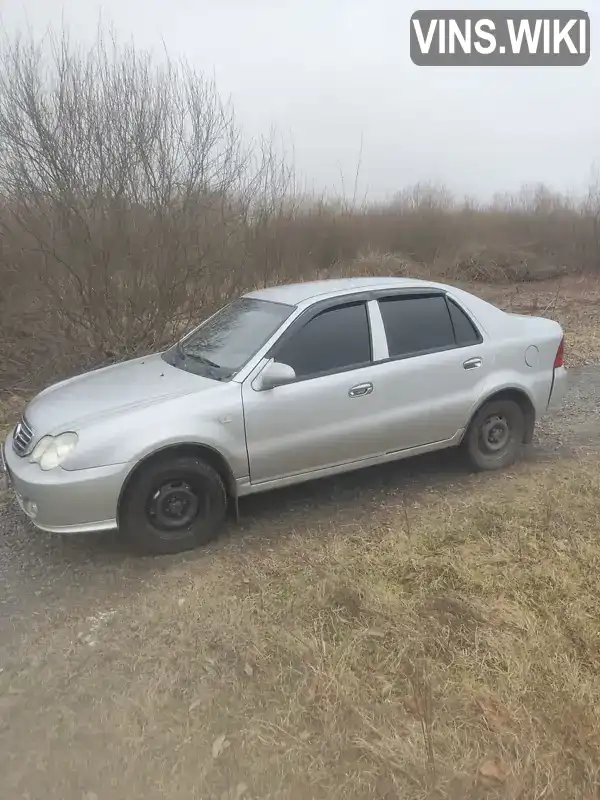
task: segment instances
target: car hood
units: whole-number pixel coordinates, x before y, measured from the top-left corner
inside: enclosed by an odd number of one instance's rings
[[[37,438],[41,435],[75,430],[90,420],[106,415],[150,404],[186,394],[210,389],[219,386],[218,382],[171,366],[164,361],[159,353],[106,367],[65,380],[44,390],[29,403],[25,415]]]

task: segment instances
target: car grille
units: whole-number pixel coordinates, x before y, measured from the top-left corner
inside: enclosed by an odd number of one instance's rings
[[[13,449],[18,456],[23,457],[28,453],[34,436],[34,432],[23,416],[21,420],[17,425],[13,434]]]

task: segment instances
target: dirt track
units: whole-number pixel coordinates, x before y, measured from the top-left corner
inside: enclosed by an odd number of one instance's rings
[[[343,523],[344,518],[377,506],[383,498],[398,494],[398,487],[409,487],[416,490],[454,486],[470,479],[455,454],[447,452],[379,467],[247,499],[242,506],[242,525],[230,527],[230,533],[207,549],[174,557],[142,558],[133,556],[114,534],[61,538],[37,533],[12,503],[0,505],[0,645],[6,645],[25,628],[77,611],[92,614],[100,603],[103,608],[119,603],[161,574],[190,562],[209,558],[212,549],[226,546],[251,546],[254,539],[281,535],[303,523],[317,529],[327,529]],[[562,408],[539,425],[533,445],[519,469],[526,469],[528,461],[575,454],[579,451],[600,449],[600,366],[589,366],[570,370],[571,387]],[[490,475],[486,479],[501,481],[503,475]]]

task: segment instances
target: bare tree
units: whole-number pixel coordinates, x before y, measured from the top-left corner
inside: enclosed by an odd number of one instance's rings
[[[217,301],[233,244],[244,242],[248,206],[256,189],[256,174],[250,174],[251,153],[243,144],[231,107],[221,102],[214,85],[183,63],[159,62],[100,34],[91,50],[82,53],[65,34],[41,39],[4,39],[0,52],[0,192],[2,197],[3,269],[27,269],[30,286],[41,293],[40,301],[47,305],[46,327],[94,355],[123,355],[149,348],[172,337],[196,311]]]

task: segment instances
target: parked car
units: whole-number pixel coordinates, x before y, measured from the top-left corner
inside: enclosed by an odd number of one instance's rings
[[[59,533],[84,533],[119,528],[146,550],[157,553],[176,552],[205,543],[217,534],[230,506],[237,510],[238,497],[434,450],[462,446],[477,470],[501,469],[512,463],[533,434],[535,421],[562,399],[566,389],[562,328],[552,320],[507,313],[465,291],[441,284],[402,278],[360,278],[299,283],[255,291],[234,300],[166,351],[102,368],[61,382],[42,391],[30,403],[3,447],[7,474],[22,509],[40,530]]]

